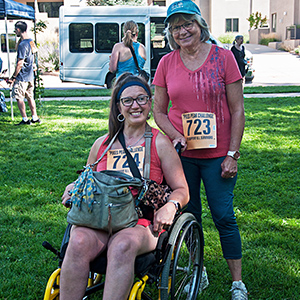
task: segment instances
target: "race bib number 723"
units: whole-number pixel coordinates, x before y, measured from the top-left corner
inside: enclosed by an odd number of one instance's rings
[[[182,114],[182,119],[184,135],[187,141],[187,150],[197,149],[212,148],[217,148],[216,117],[214,113],[206,112],[190,112]]]

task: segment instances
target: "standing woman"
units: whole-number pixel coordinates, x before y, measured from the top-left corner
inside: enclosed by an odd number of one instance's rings
[[[169,44],[175,50],[161,58],[153,82],[155,86],[154,116],[157,124],[168,136],[172,141],[174,145],[180,141],[183,147],[182,161],[190,193],[190,200],[187,210],[193,213],[201,225],[201,211],[200,186],[202,180],[205,187],[207,199],[214,223],[219,232],[223,254],[229,267],[233,281],[231,289],[233,300],[247,300],[247,290],[242,280],[242,274],[241,260],[242,256],[240,235],[233,209],[233,192],[237,177],[237,161],[240,155],[239,150],[243,134],[245,118],[244,113],[242,83],[242,78],[233,55],[231,51],[206,43],[209,37],[208,26],[202,17],[198,6],[190,0],[182,0],[172,3],[168,8],[166,21],[168,25],[166,33]],[[203,269],[202,282],[206,282],[206,287],[208,283]],[[168,112],[170,100],[173,105]]]
[[[231,50],[233,53],[237,62],[239,69],[241,73],[242,77],[244,77],[246,73],[246,69],[245,68],[247,63],[245,60],[245,47],[241,44],[243,44],[243,36],[241,35],[237,35],[233,43]]]
[[[146,52],[145,47],[141,43],[137,42],[138,36],[138,26],[136,22],[132,20],[125,22],[123,29],[124,36],[121,43],[118,43],[114,45],[110,59],[109,69],[112,73],[116,72],[116,79],[122,74],[126,72],[129,72],[135,75],[138,75],[138,71],[134,59],[130,50],[130,46],[132,46],[135,52],[140,69],[143,69],[144,65],[146,61]]]

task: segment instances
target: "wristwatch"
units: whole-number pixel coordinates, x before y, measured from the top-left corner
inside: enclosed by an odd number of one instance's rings
[[[240,157],[240,152],[238,151],[228,151],[227,154],[227,156],[229,156],[236,160],[238,160]]]
[[[177,211],[181,209],[180,203],[178,201],[174,200],[170,200],[167,202],[170,202],[174,204],[176,208]]]

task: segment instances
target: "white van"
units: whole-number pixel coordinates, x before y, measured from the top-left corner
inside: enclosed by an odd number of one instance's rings
[[[14,20],[13,22],[9,20],[7,25],[8,31],[9,52],[9,56],[10,66],[11,75],[15,68],[16,58],[17,53],[16,52],[16,46],[17,38],[15,33],[14,32],[14,25],[16,21]],[[0,50],[0,56],[2,63],[2,65],[0,69],[0,72],[4,70],[8,70],[8,57],[7,52],[6,37],[6,33],[5,24],[4,20],[0,20],[0,43],[1,41]],[[8,72],[4,74],[7,78],[9,76]]]
[[[60,72],[60,79],[63,81],[70,81],[88,84],[99,85],[105,85],[110,88],[115,75],[109,72],[109,57],[115,43],[121,42],[122,38],[122,25],[129,20],[134,20],[139,26],[139,41],[146,46],[147,59],[144,69],[152,75],[153,78],[158,63],[161,57],[170,51],[163,33],[165,27],[164,20],[166,16],[166,7],[152,6],[100,6],[78,7],[67,7],[61,6],[59,16]]]

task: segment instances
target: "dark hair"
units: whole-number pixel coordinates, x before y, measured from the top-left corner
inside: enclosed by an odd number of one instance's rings
[[[27,29],[27,24],[23,21],[19,21],[15,24],[15,28],[19,28],[22,33],[26,31]]]
[[[201,29],[201,33],[200,40],[201,42],[205,42],[209,39],[210,35],[209,31],[209,27],[206,22],[204,18],[197,14],[189,15],[191,14],[185,14],[181,13],[180,15],[179,13],[170,17],[167,28],[165,31],[166,37],[170,46],[172,50],[176,50],[180,48],[180,46],[176,43],[170,30],[170,27],[174,24],[175,24],[180,20],[188,21],[192,21],[193,20],[197,22]]]
[[[124,36],[122,40],[125,46],[128,47],[132,46],[132,35],[133,33],[137,34],[138,30],[138,26],[136,22],[132,20],[125,22],[123,29],[123,32]]]
[[[141,84],[145,89],[148,95],[152,98],[152,95],[150,87],[148,83],[140,76],[133,75],[132,73],[126,72],[125,72],[118,78],[114,85],[110,102],[110,108],[109,121],[108,128],[109,126],[109,131],[108,133],[109,137],[105,143],[106,144],[108,144],[120,128],[123,128],[124,124],[124,122],[119,122],[117,118],[117,117],[120,113],[119,106],[120,101],[118,98],[119,91],[121,90],[124,85],[130,82],[135,82]]]

